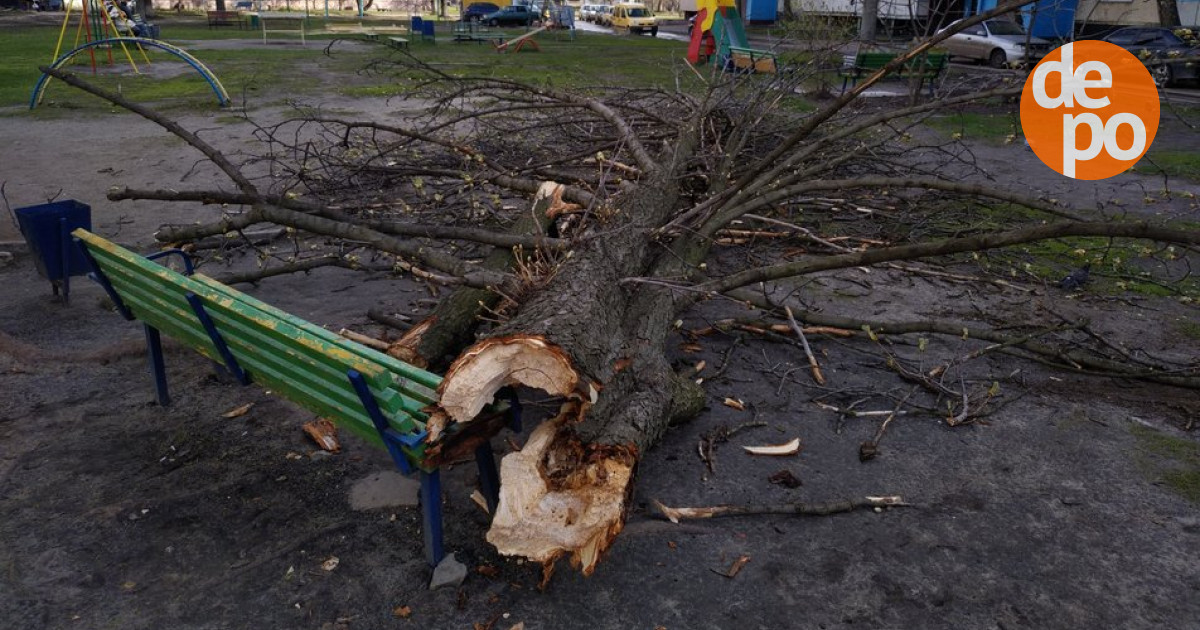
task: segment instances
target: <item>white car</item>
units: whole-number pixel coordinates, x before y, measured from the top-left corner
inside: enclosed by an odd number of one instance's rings
[[[1050,42],[1041,38],[1029,36],[1016,21],[1005,19],[990,19],[962,30],[942,42],[939,46],[944,48],[953,56],[965,57],[986,62],[994,68],[1001,68],[1012,65],[1035,64],[1051,50]],[[959,20],[947,26],[943,31],[955,27]]]
[[[580,9],[579,14],[580,19],[587,22],[595,22],[597,14],[598,5],[590,4],[583,4]]]

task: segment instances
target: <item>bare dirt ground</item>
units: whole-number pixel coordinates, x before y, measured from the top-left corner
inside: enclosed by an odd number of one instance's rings
[[[697,353],[676,349],[679,360],[708,362],[710,409],[675,430],[644,459],[630,523],[590,579],[561,568],[546,591],[538,592],[539,568],[499,558],[483,539],[488,519],[468,498],[476,482],[472,465],[455,466],[445,479],[446,543],[472,571],[461,588],[430,592],[415,506],[353,510],[348,499],[354,484],[392,466],[386,455],[346,436],[343,453],[321,457],[299,428],[309,415],[261,390],[220,381],[201,357],[181,348],[167,352],[174,405],[156,407],[136,325],[106,309],[100,289],[77,278],[70,306],[54,301],[28,255],[18,254],[0,274],[0,625],[13,628],[512,628],[789,628],[1200,628],[1200,507],[1180,495],[1171,480],[1200,468],[1200,443],[1188,428],[1200,413],[1200,395],[1183,389],[1065,374],[996,354],[975,363],[975,377],[1002,381],[1004,407],[984,422],[952,429],[932,414],[899,417],[889,428],[877,459],[860,464],[857,447],[876,432],[877,419],[839,419],[810,401],[825,392],[841,405],[866,392],[896,392],[904,388],[870,344],[817,339],[830,387],[820,391],[807,377],[797,349],[756,338],[707,337]],[[146,251],[159,224],[211,220],[218,208],[105,201],[108,186],[185,187],[219,180],[191,149],[136,116],[120,113],[33,119],[13,110],[0,117],[0,178],[13,208],[61,196],[92,204],[95,232]],[[1188,360],[1200,343],[1179,333],[1179,324],[1199,321],[1196,307],[1163,297],[1120,301],[1087,294],[1072,300],[1052,286],[980,299],[968,284],[878,270],[825,277],[807,286],[802,299],[830,311],[896,319],[926,316],[1039,318],[1047,306],[1072,317],[1090,317],[1100,332],[1135,334],[1147,352]],[[242,289],[318,324],[381,333],[364,315],[375,305],[416,316],[428,309],[428,292],[405,279],[331,269]],[[1128,174],[1102,183],[1076,183],[1052,175],[1019,146],[975,146],[975,156],[993,176],[1085,202],[1120,198],[1131,208],[1163,187],[1156,178]],[[822,500],[895,493],[914,507],[825,517],[745,517],[673,525],[650,517],[651,499],[675,505]],[[248,126],[193,112],[180,120],[231,153],[250,150]],[[704,433],[754,420],[765,422],[720,448],[714,474],[699,461],[695,445]],[[781,442],[794,436],[804,439],[804,452],[791,459],[751,458],[740,444]],[[1200,221],[1194,201],[1176,195],[1142,211]],[[325,105],[387,116],[388,102],[317,96]],[[686,320],[685,330],[736,312],[729,305],[706,304]],[[956,356],[977,345],[933,339],[929,356]],[[767,477],[786,467],[804,483],[795,490],[768,483]],[[720,574],[743,554],[751,559],[733,579]],[[246,416],[221,416],[248,401],[256,404]],[[0,242],[14,238],[6,217],[0,217]],[[720,404],[728,396],[747,402],[745,412]],[[268,121],[282,112],[265,106],[252,114]],[[918,349],[899,345],[895,351],[917,361]],[[1200,145],[1178,128],[1172,141]]]

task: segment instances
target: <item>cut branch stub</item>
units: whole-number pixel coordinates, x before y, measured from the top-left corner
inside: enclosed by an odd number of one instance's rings
[[[439,389],[439,405],[454,422],[468,422],[477,416],[487,404],[492,403],[498,390],[506,386],[518,384],[542,390],[550,394],[592,403],[597,393],[597,387],[589,383],[585,385],[564,350],[537,335],[514,335],[485,339],[468,349],[450,366]]]

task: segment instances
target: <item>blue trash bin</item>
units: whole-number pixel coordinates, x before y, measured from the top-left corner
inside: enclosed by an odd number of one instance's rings
[[[14,209],[19,227],[34,256],[39,273],[51,281],[56,296],[61,285],[65,302],[69,297],[69,277],[75,275],[85,275],[90,269],[81,249],[73,245],[70,233],[77,228],[91,229],[90,206],[74,199]]]
[[[415,15],[411,17],[411,21],[410,32],[415,36],[423,33],[423,21],[421,17]]]

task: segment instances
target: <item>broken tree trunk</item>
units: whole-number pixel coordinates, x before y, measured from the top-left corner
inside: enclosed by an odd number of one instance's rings
[[[461,287],[439,302],[434,311],[425,321],[428,325],[420,329],[419,338],[409,343],[414,353],[405,359],[422,367],[444,368],[439,363],[457,354],[473,341],[480,316],[496,307],[502,298],[497,290]],[[529,211],[511,226],[509,233],[517,235],[543,235],[563,205],[561,184],[546,182],[538,191]],[[482,264],[483,268],[498,271],[507,271],[512,265],[515,257],[513,248],[496,247]]]
[[[635,468],[642,453],[660,438],[672,420],[696,415],[704,405],[703,390],[673,373],[663,351],[679,305],[670,291],[650,285],[622,284],[622,279],[646,274],[664,251],[648,237],[674,210],[678,192],[669,167],[646,176],[640,185],[626,190],[612,207],[596,211],[606,214],[603,236],[584,240],[559,267],[550,282],[520,307],[515,316],[487,338],[467,349],[448,370],[439,392],[439,404],[448,422],[469,423],[503,386],[518,384],[543,390],[565,399],[559,416],[535,429],[523,451],[506,456],[501,465],[501,501],[487,538],[504,555],[520,556],[541,563],[548,578],[558,557],[566,555],[588,575],[622,526]]]

